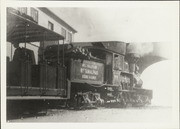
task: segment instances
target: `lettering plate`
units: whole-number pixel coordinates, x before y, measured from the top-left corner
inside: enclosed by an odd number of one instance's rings
[[[72,60],[71,63],[71,80],[74,81],[79,82],[83,82],[95,84],[103,84],[104,76],[104,64],[102,63],[92,61],[84,60]]]

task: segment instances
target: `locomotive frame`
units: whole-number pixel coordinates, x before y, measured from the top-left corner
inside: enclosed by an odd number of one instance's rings
[[[21,48],[20,55],[21,60],[16,60],[15,54],[11,62],[7,57],[7,102],[25,102],[25,106],[28,102],[36,104],[32,105],[36,107],[37,101],[49,102],[51,100],[57,100],[54,105],[57,105],[57,101],[65,101],[67,107],[75,107],[79,108],[84,107],[94,107],[106,104],[117,103],[121,107],[125,107],[128,105],[136,106],[150,104],[152,97],[152,92],[153,91],[141,88],[142,82],[139,85],[139,77],[137,76],[136,63],[139,57],[136,53],[130,53],[126,54],[126,43],[117,41],[99,42],[88,42],[80,43],[64,44],[64,37],[35,23],[31,18],[22,16],[19,12],[9,9],[7,12],[8,29],[7,27],[7,41],[12,44],[23,43],[25,44],[25,48]],[[43,47],[41,48],[42,54],[38,64],[33,63],[34,58],[33,51],[26,48],[26,43],[37,47],[39,46],[29,43],[31,42],[41,42]],[[56,42],[56,45],[52,45],[44,48],[44,41],[52,41]],[[62,44],[58,41],[62,39]]]

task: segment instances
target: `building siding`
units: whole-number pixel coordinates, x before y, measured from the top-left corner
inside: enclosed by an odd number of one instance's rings
[[[60,34],[61,36],[62,34],[62,28],[66,30],[66,40],[65,38],[64,43],[69,43],[68,37],[68,33],[71,33],[72,35],[72,43],[74,40],[74,35],[75,31],[74,30],[70,30],[70,29],[69,25],[65,25],[69,28],[67,28],[59,23],[59,22],[48,15],[39,9],[40,8],[34,7],[26,7],[27,9],[27,15],[31,16],[31,8],[33,8],[37,10],[38,11],[38,15],[37,24],[46,28],[48,28],[48,22],[49,22],[53,23],[54,27],[54,30],[53,31]],[[35,47],[28,45],[27,44],[27,48],[32,50],[34,51],[36,63],[37,63],[38,59],[38,49]],[[7,45],[7,56],[11,57],[11,45],[9,42]],[[56,44],[58,43],[55,41],[48,41],[50,42],[45,42],[45,47],[49,45]],[[20,7],[13,7],[14,9],[19,10]],[[36,43],[37,46],[41,46],[41,43],[37,42],[39,43]],[[25,46],[23,45],[25,44],[20,44],[21,47]],[[12,53],[14,53],[14,47],[12,46],[13,48]],[[61,44],[64,42],[60,41],[59,43]]]
[[[72,43],[74,40],[74,34],[75,32],[73,33],[74,30],[70,30],[68,26],[68,28],[62,25],[56,20],[49,16],[38,8],[36,7],[27,7],[27,15],[31,16],[31,8],[33,8],[37,10],[38,12],[38,21],[37,21],[39,25],[44,26],[42,27],[48,28],[48,21],[49,21],[54,24],[54,30],[55,32],[61,34],[62,36],[62,28],[66,30],[66,36],[65,43],[66,43],[70,42],[68,40],[68,33],[71,33],[72,35]],[[15,7],[13,8],[18,10],[19,7]]]

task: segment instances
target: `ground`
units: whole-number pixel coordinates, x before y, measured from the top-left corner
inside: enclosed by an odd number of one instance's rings
[[[57,109],[49,109],[46,114],[41,112],[35,115],[25,115],[20,118],[9,120],[7,121],[10,122],[87,122],[121,122],[133,122],[138,123],[136,122],[158,123],[171,122],[172,120],[172,116],[171,118],[172,113],[172,109],[169,107],[152,106],[147,106],[149,107],[139,107],[133,108],[135,107],[130,107],[125,109],[119,108],[103,108],[84,110],[77,110]]]

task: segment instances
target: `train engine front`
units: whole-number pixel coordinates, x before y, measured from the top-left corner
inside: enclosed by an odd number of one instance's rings
[[[126,53],[126,60],[128,61],[129,67],[129,74],[130,72],[133,76],[133,81],[132,79],[133,86],[133,90],[134,94],[133,92],[134,105],[137,106],[142,106],[146,105],[151,104],[152,94],[152,90],[144,89],[143,86],[142,88],[143,82],[140,77],[139,71],[139,67],[137,65],[138,60],[140,59],[140,55],[137,53]]]

